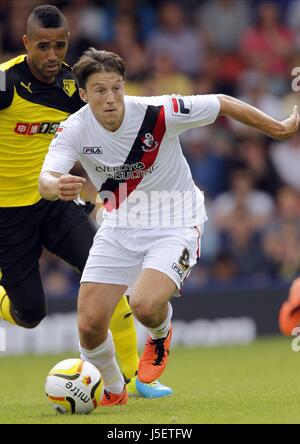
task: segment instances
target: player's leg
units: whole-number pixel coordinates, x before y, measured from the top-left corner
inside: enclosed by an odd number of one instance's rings
[[[9,298],[7,292],[3,286],[0,286],[0,319],[4,320],[10,323],[15,325],[17,324],[11,313],[11,303]]]
[[[200,230],[190,227],[185,228],[153,230],[141,232],[141,240],[147,252],[144,258],[143,271],[134,285],[131,297],[131,304],[134,314],[141,323],[148,328],[149,336],[143,353],[140,359],[138,374],[138,379],[143,382],[149,383],[159,377],[165,368],[168,359],[172,329],[171,325],[172,309],[169,299],[179,291],[183,282],[199,258],[200,244]]]
[[[16,285],[14,285],[6,290],[1,293],[5,295],[0,298],[0,318],[14,324],[27,328],[33,328],[37,326],[46,315],[46,308],[45,297],[38,267],[31,271],[29,275]]]
[[[149,331],[149,336],[143,353],[140,359],[138,371],[138,378],[141,382],[150,383],[159,378],[166,366],[170,349],[170,344],[172,333],[171,319],[172,317],[172,308],[169,300],[176,290],[176,285],[168,276],[161,272],[153,269],[144,269],[134,287],[131,297],[131,305],[134,313],[137,318]]]
[[[136,374],[138,366],[139,360],[137,349],[137,339],[132,310],[128,303],[126,296],[123,296],[117,305],[110,322],[110,328],[112,332],[117,356],[123,372],[125,381],[133,378]]]
[[[121,382],[124,386],[124,379],[116,363],[114,355],[114,346],[111,335],[106,334],[115,308],[128,286],[131,286],[136,276],[136,271],[141,265],[141,254],[137,254],[134,250],[126,250],[119,244],[123,237],[124,230],[116,230],[110,227],[101,226],[96,235],[85,267],[82,275],[78,306],[78,321],[81,343],[81,351],[83,358],[90,360],[97,366],[102,374],[106,392],[123,397],[125,392],[121,392]],[[109,399],[104,397],[101,401],[101,405],[108,405]]]
[[[38,227],[41,213],[41,207],[38,203],[32,206],[16,208],[0,208],[0,266],[1,272],[0,276],[1,280],[0,295],[0,318],[13,324],[17,324],[26,327],[31,328],[37,325],[43,318],[46,312],[45,299],[38,266],[38,262],[42,249],[39,237],[39,231]]]
[[[111,333],[109,329],[109,325],[114,309],[125,291],[127,287],[123,285],[103,284],[91,282],[83,282],[80,287],[78,302],[78,324],[80,340],[80,348],[81,358],[90,362],[100,369],[104,384],[104,391],[100,404],[104,406],[119,404],[123,404],[127,402],[127,391],[123,376],[116,361],[114,344]],[[94,279],[92,278],[87,278],[87,274],[83,274],[83,279]]]
[[[83,208],[73,203],[64,204],[65,209],[60,218],[61,225],[56,226],[55,232],[51,229],[47,229],[43,238],[44,245],[51,251],[59,257],[68,263],[82,274],[85,265],[87,261],[90,249],[92,246],[97,229],[95,225],[83,210]],[[131,379],[136,373],[138,366],[137,340],[135,327],[131,310],[125,294],[118,303],[112,318],[110,328],[112,332],[117,355],[126,378]],[[71,230],[67,225],[71,223]],[[77,225],[73,225],[77,220]],[[62,237],[60,233],[64,233]]]
[[[81,273],[86,263],[93,240],[97,230],[94,224],[80,206],[78,206],[73,203],[66,205],[64,202],[64,211],[59,218],[63,227],[57,225],[54,227],[52,222],[50,227],[44,230],[43,243],[48,249],[71,265]],[[126,296],[124,295],[117,305],[112,317],[110,328],[112,332],[117,356],[126,380],[131,380],[128,384],[128,393],[132,396],[140,396],[152,398],[167,396],[171,394],[173,390],[157,381],[149,386],[141,386],[138,392],[136,388],[136,380],[135,376],[137,372],[139,359],[138,355],[136,331],[133,318]],[[63,233],[63,236],[56,237],[59,233]],[[70,230],[68,223],[73,223]],[[78,222],[74,227],[74,221]]]

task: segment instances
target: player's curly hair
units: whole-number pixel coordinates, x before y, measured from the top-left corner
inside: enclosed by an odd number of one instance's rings
[[[86,51],[84,52],[73,68],[73,72],[76,78],[79,88],[85,88],[89,76],[97,72],[113,72],[119,74],[125,81],[126,73],[125,62],[121,57],[114,53],[102,50],[97,50],[91,47]]]

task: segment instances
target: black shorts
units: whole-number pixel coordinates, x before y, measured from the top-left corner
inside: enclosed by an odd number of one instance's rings
[[[64,202],[60,200],[52,201],[42,199],[34,205],[22,207],[0,208],[0,275],[1,279],[0,284],[4,286],[7,290],[12,289],[28,278],[33,270],[38,269],[38,262],[41,255],[43,246],[69,262],[73,265],[82,268],[82,264],[87,258],[88,250],[92,243],[93,237],[96,231],[89,219],[88,214],[93,208],[93,206],[78,205],[73,202]],[[78,243],[85,241],[88,245],[88,248],[82,248],[84,259],[75,257],[73,261],[68,259],[68,245],[63,244],[63,240],[69,237],[71,243],[71,236],[67,236],[74,228],[82,224],[82,233],[86,232],[87,239],[78,239]]]

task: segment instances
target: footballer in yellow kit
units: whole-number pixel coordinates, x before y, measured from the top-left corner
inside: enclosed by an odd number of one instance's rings
[[[54,5],[44,5],[34,9],[27,21],[26,34],[23,39],[27,54],[19,56],[0,65],[0,70],[5,72],[5,89],[0,91],[0,286],[0,318],[14,324],[28,328],[36,327],[46,315],[46,301],[39,270],[39,261],[43,246],[82,273],[96,231],[96,228],[88,215],[94,207],[92,204],[81,204],[77,202],[47,201],[41,198],[38,191],[38,177],[49,145],[60,123],[83,106],[77,88],[71,69],[63,62],[68,46],[69,33],[65,17]],[[151,384],[139,384],[139,392],[136,388],[136,372],[138,365],[137,343],[133,317],[125,295],[117,307],[111,322],[111,328],[118,358],[128,385],[128,392],[134,395],[154,398],[170,395],[172,390],[156,381]]]

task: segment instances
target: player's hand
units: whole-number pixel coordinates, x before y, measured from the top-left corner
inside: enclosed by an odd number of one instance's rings
[[[77,198],[81,191],[82,187],[86,180],[85,178],[68,174],[60,177],[57,181],[57,194],[60,199],[66,201],[71,201]]]
[[[289,139],[294,136],[297,131],[298,131],[300,120],[300,118],[297,105],[295,105],[292,113],[289,118],[281,122],[283,127],[282,132],[276,137],[280,140],[285,140]]]

